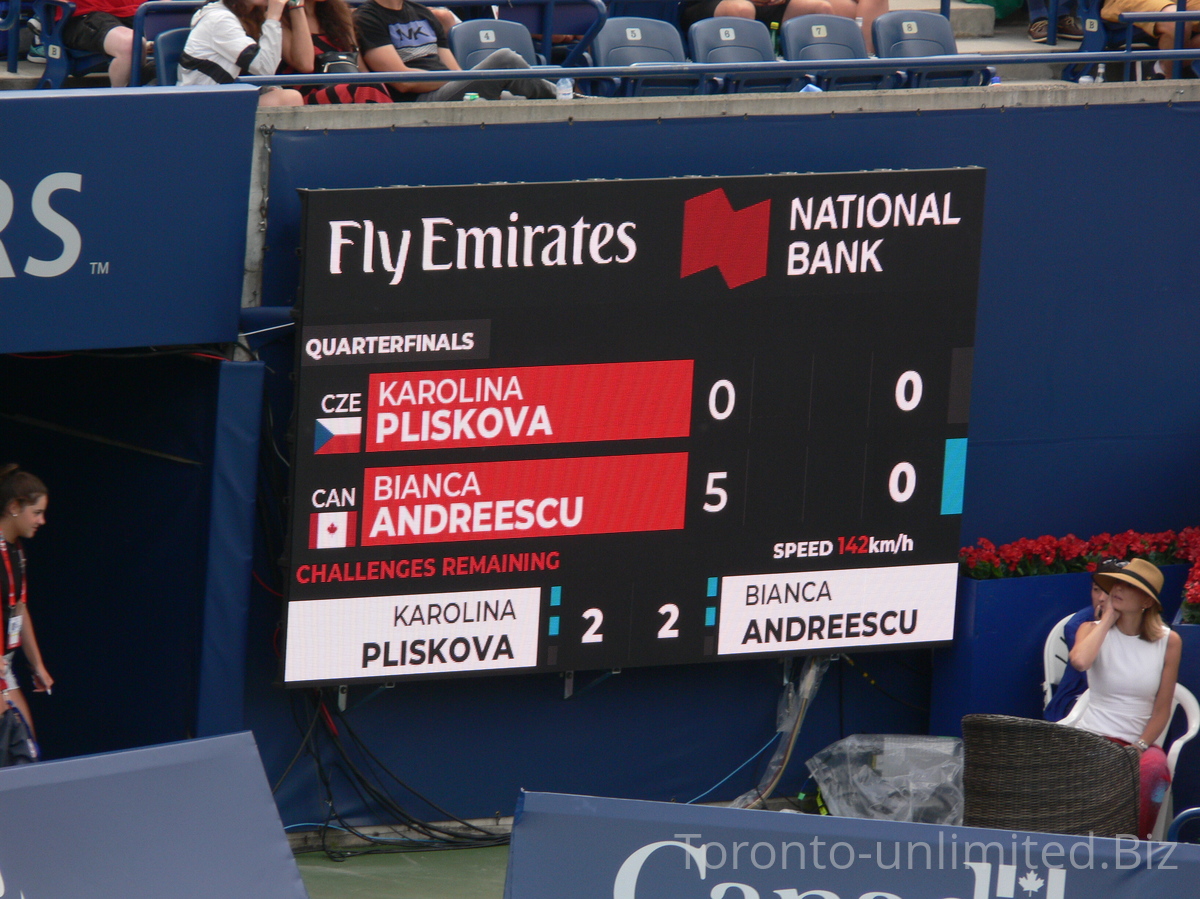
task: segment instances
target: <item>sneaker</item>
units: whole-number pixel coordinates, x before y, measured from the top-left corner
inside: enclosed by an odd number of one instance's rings
[[[1044,18],[1040,18],[1030,23],[1028,30],[1029,39],[1033,42],[1038,43],[1046,43],[1048,38],[1048,20]]]
[[[1083,39],[1083,32],[1077,19],[1073,16],[1063,16],[1058,18],[1057,23],[1057,38],[1063,40],[1079,42]]]
[[[32,37],[31,44],[26,53],[26,60],[31,63],[46,64],[46,49],[41,37],[41,21],[35,16],[26,21],[26,26]]]

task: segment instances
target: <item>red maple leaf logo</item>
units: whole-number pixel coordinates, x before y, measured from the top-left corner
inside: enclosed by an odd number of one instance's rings
[[[336,534],[338,530],[336,523],[330,522],[327,528],[327,532],[330,534]]]

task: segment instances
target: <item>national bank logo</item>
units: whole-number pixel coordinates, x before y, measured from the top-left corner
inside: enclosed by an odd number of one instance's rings
[[[771,204],[769,199],[735,211],[729,201],[724,189],[717,189],[685,201],[680,278],[715,267],[719,270],[728,288],[732,289],[764,277],[767,272],[768,244]]]

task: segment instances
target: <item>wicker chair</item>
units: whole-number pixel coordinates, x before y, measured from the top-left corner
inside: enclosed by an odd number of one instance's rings
[[[1102,737],[1049,722],[998,715],[972,714],[961,719],[964,739],[964,824],[975,827],[1109,837],[1137,834],[1138,819],[1139,766],[1137,749],[1121,746]]]

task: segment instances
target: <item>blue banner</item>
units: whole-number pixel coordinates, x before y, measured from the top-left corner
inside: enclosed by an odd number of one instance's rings
[[[623,800],[548,793],[524,793],[517,811],[505,890],[506,899],[746,899],[994,899],[1141,899],[1145,897],[1190,895],[1200,871],[1200,846],[980,829]],[[1054,801],[1054,796],[1030,797],[1030,801]]]
[[[242,285],[251,152],[258,91],[245,85],[222,88],[0,92],[0,129],[10,144],[27,148],[0,160],[0,353],[220,342],[235,340]]]
[[[257,899],[308,899],[275,808],[252,735],[240,734],[0,770],[0,804],[8,824],[0,849],[0,895],[15,897],[88,897],[94,899],[253,897]]]

